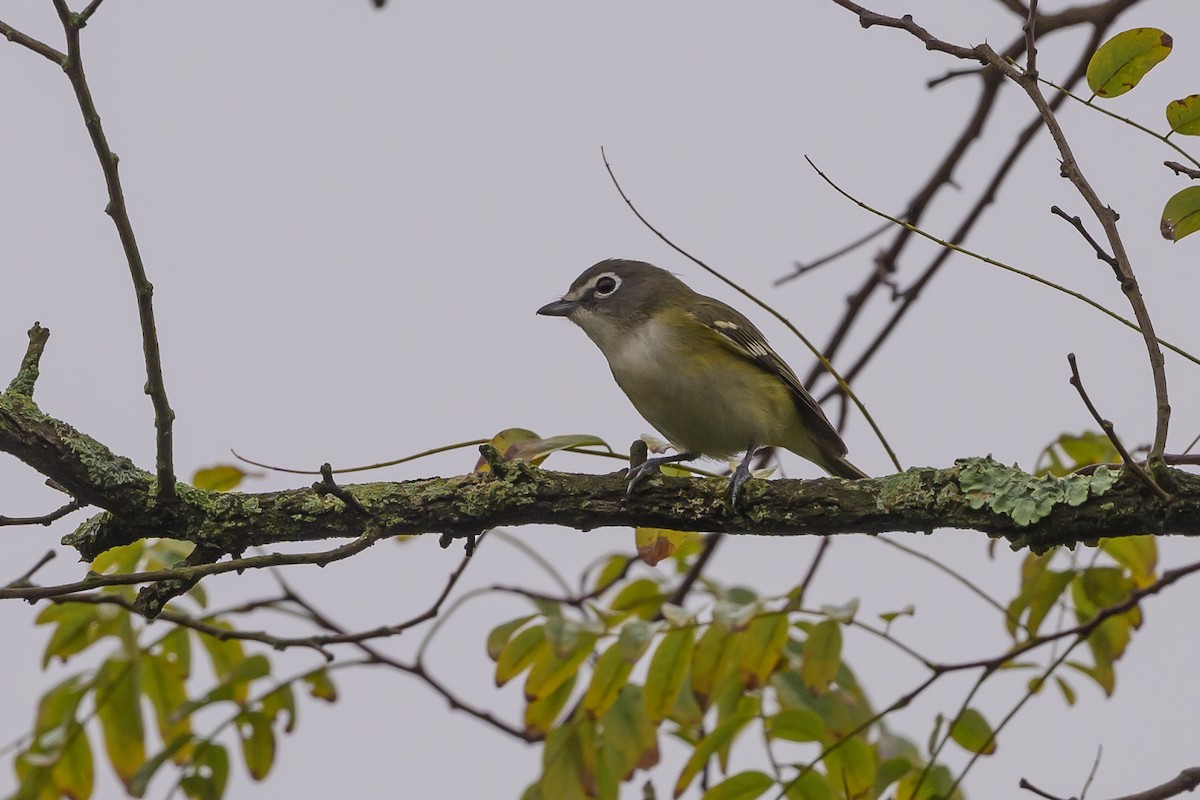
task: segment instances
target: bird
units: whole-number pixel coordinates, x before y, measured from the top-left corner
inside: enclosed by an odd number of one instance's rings
[[[666,464],[706,457],[721,460],[745,453],[729,481],[727,493],[731,507],[736,508],[742,487],[751,476],[749,465],[756,451],[764,447],[784,447],[838,478],[861,479],[869,477],[846,459],[847,447],[813,397],[749,319],[722,301],[697,293],[672,273],[641,260],[611,259],[598,262],[577,277],[564,295],[536,310],[539,315],[565,317],[580,327],[605,356],[614,378],[638,412],[678,450],[676,454],[649,459],[626,474],[628,497],[637,485]]]

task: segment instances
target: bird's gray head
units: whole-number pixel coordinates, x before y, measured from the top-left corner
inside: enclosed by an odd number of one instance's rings
[[[595,264],[576,278],[562,298],[538,309],[537,314],[552,316],[567,316],[591,335],[596,327],[622,326],[627,327],[636,326],[664,306],[690,297],[693,293],[685,284],[669,272],[644,262],[619,259],[609,259]]]

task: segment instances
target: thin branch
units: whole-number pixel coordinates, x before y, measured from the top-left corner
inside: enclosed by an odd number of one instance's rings
[[[347,558],[365,550],[388,534],[374,526],[369,532],[364,533],[352,542],[327,550],[311,553],[293,554],[277,553],[193,566],[128,573],[104,575],[91,575],[83,580],[67,584],[13,588],[0,588],[0,599],[20,598],[29,601],[66,596],[89,591],[103,586],[130,585],[163,581],[194,581],[204,576],[287,565],[312,564],[323,566]]]
[[[876,13],[848,0],[832,0],[838,5],[858,15],[860,24],[865,29],[875,26],[894,28],[905,30],[924,43],[928,50],[944,52],[964,60],[974,60],[985,64],[985,59],[979,52],[979,47],[970,48],[951,44],[935,37],[915,22],[912,16],[907,14],[898,18]]]
[[[66,61],[67,55],[42,42],[27,35],[0,20],[0,33],[9,41],[24,47],[60,66]]]
[[[1036,63],[1037,54],[1036,43],[1038,14],[1037,9],[1038,0],[1030,0],[1023,31],[1025,38],[1026,60],[1026,69],[1028,73],[1037,75]]]
[[[861,208],[871,213],[889,220],[895,224],[935,243],[948,250],[963,254],[983,263],[1002,269],[1081,301],[1135,331],[1144,334],[1143,330],[1137,323],[1122,316],[1086,296],[1047,279],[976,252],[933,235],[899,218],[893,217],[863,202],[839,186],[810,160],[808,160],[814,171],[836,191]],[[1199,366],[1200,359],[1184,350],[1164,340],[1155,339],[1163,346]]]
[[[84,10],[77,15],[77,24],[80,28],[84,27],[99,8],[104,0],[92,0]]]
[[[1070,384],[1076,389],[1092,417],[1100,426],[1129,469],[1149,488],[1153,491],[1165,502],[1171,502],[1172,496],[1158,485],[1148,472],[1135,462],[1116,434],[1114,424],[1101,416],[1083,386],[1077,363],[1075,353],[1068,353],[1068,360],[1071,370]]]
[[[418,678],[446,700],[451,708],[467,714],[497,729],[526,742],[538,741],[543,737],[531,735],[484,710],[469,705],[429,674],[422,663],[408,664],[388,656],[365,642],[353,642],[354,646],[369,657],[372,663],[388,666]],[[311,614],[313,620],[319,625],[334,634],[346,634],[348,631],[316,608],[301,596],[293,592],[291,599]]]
[[[1089,207],[1103,229],[1113,256],[1118,263],[1121,288],[1132,308],[1143,337],[1151,369],[1156,401],[1156,420],[1154,441],[1150,455],[1151,461],[1161,458],[1166,446],[1170,414],[1164,357],[1144,298],[1141,292],[1117,225],[1118,213],[1103,203],[1081,170],[1054,111],[1041,93],[1036,76],[1024,72],[1002,58],[985,44],[978,48],[992,66],[1001,71],[1023,89],[1039,112],[1060,154],[1062,174],[1069,179]]]
[[[832,252],[806,263],[794,262],[793,272],[776,279],[772,285],[779,286],[798,278],[805,274],[842,257],[861,247],[888,230],[891,226],[885,223]]]
[[[1200,180],[1200,169],[1189,168],[1177,162],[1169,161],[1165,161],[1164,165],[1172,170],[1175,175],[1185,175],[1194,180]]]
[[[0,515],[0,526],[40,525],[48,526],[57,520],[84,507],[84,504],[77,500],[72,500],[56,510],[45,515],[33,517],[11,517]]]
[[[1113,800],[1163,800],[1187,792],[1193,791],[1200,786],[1200,767],[1193,767],[1181,771],[1179,775],[1163,784],[1144,791],[1119,797]]]
[[[20,576],[8,583],[4,588],[9,588],[29,586],[32,578],[40,569],[56,557],[55,551],[48,551]]]
[[[886,544],[926,563],[941,571],[962,585],[986,603],[1001,613],[1009,623],[1030,633],[1025,623],[1015,616],[1002,604],[993,598],[963,575],[940,561],[914,548],[909,547],[887,536],[881,535],[874,540]]]
[[[77,101],[104,175],[109,198],[106,210],[117,228],[135,290],[147,378],[145,389],[153,404],[156,433],[156,454],[157,500],[169,506],[176,501],[176,479],[173,461],[173,429],[174,413],[170,407],[163,378],[162,363],[152,299],[154,289],[147,276],[128,212],[118,171],[118,159],[109,145],[85,75],[80,46],[80,30],[86,18],[82,20],[71,12],[65,0],[52,0],[68,41],[64,70],[74,89]]]
[[[688,570],[683,579],[666,602],[672,604],[682,606],[695,583],[700,577],[725,534],[715,533],[706,536],[703,548]],[[654,619],[662,619],[661,609]]]
[[[1050,210],[1054,214],[1065,220],[1075,228],[1090,246],[1094,249],[1097,258],[1110,266],[1119,277],[1120,266],[1115,258],[1104,250],[1098,242],[1088,232],[1079,216],[1070,216],[1057,205],[1053,205]]]

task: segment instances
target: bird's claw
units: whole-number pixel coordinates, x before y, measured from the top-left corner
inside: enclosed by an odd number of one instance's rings
[[[737,511],[741,490],[744,485],[752,476],[752,475],[747,463],[743,462],[736,469],[732,475],[728,484],[727,491],[727,497],[731,511]]]
[[[626,499],[631,498],[635,487],[644,480],[657,474],[661,474],[661,461],[657,459],[648,459],[638,466],[629,468],[625,476],[626,484]]]

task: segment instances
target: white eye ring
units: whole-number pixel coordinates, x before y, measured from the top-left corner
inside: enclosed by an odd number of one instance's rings
[[[621,284],[621,278],[613,272],[606,272],[597,277],[593,285],[593,297],[602,298],[610,296],[615,293]]]

